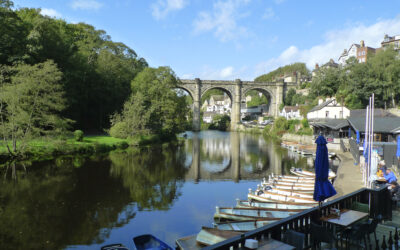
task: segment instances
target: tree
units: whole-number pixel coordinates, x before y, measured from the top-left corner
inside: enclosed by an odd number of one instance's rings
[[[9,81],[4,81],[0,86],[0,129],[2,137],[9,151],[10,155],[16,156],[23,151],[26,146],[27,139],[33,136],[48,134],[65,130],[71,121],[60,117],[60,113],[65,107],[65,102],[64,93],[60,82],[62,74],[51,60],[46,62],[34,65],[21,64],[16,66],[9,67],[10,76]],[[11,149],[9,146],[10,141],[12,145]]]
[[[140,134],[155,134],[165,136],[172,136],[176,133],[184,130],[186,122],[186,116],[189,111],[185,96],[179,94],[173,89],[177,87],[178,80],[172,70],[168,67],[161,67],[157,68],[147,68],[138,74],[132,82],[132,94],[129,99],[124,105],[122,112],[113,115],[111,121],[112,125],[111,130],[117,126],[122,130],[118,132],[126,137],[134,136]]]
[[[269,82],[274,81],[276,77],[281,77],[285,75],[286,74],[291,74],[295,72],[299,73],[304,76],[310,76],[310,72],[307,68],[305,63],[301,63],[297,62],[299,63],[295,63],[281,67],[266,74],[257,77],[254,81],[259,82]]]

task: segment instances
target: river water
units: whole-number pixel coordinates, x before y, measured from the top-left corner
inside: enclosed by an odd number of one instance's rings
[[[173,247],[177,238],[198,233],[202,226],[212,226],[214,212],[216,206],[235,206],[236,198],[247,199],[248,188],[255,188],[262,178],[272,173],[279,174],[288,174],[290,167],[312,168],[313,163],[312,158],[303,158],[258,135],[211,131],[205,131],[197,133],[186,132],[187,138],[182,147],[157,147],[131,150],[120,152],[115,151],[105,155],[86,158],[80,157],[64,157],[44,162],[13,165],[3,169],[0,185],[0,249],[98,249],[103,245],[114,243],[121,243],[133,249],[132,238],[138,235],[150,233],[165,241]]]

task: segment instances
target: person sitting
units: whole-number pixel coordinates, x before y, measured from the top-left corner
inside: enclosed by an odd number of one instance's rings
[[[377,173],[377,177],[379,178],[383,178],[384,174],[384,167],[383,169],[382,167],[378,169]]]
[[[393,172],[392,173],[391,169],[386,169],[386,173],[385,171],[384,177],[387,183],[389,183],[389,184],[393,182],[394,181],[398,182],[397,181],[397,179]]]

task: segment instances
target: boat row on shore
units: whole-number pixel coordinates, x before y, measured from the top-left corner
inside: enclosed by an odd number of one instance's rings
[[[237,199],[235,207],[216,207],[216,211],[214,215],[214,227],[202,227],[201,231],[195,237],[195,243],[203,245],[211,245],[248,231],[256,229],[264,226],[318,205],[318,202],[313,200],[315,174],[305,170],[292,168],[290,172],[294,175],[270,175],[268,179],[264,178],[254,191],[250,188],[247,201]],[[188,237],[177,240],[178,246],[187,245],[185,241],[193,241],[193,238]],[[336,176],[333,172],[329,174],[329,178],[335,178]]]

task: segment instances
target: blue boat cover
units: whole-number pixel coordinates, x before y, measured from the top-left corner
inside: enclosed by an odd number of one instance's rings
[[[399,157],[400,157],[400,135],[398,135],[397,140],[397,149],[396,156]]]
[[[317,145],[315,164],[315,170],[316,176],[314,192],[313,199],[317,201],[323,201],[328,198],[334,196],[336,192],[331,183],[328,179],[329,173],[329,165],[328,150],[326,145],[327,143],[326,139],[321,135],[315,141]]]

